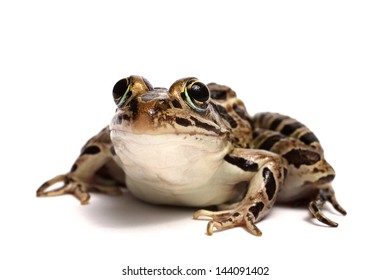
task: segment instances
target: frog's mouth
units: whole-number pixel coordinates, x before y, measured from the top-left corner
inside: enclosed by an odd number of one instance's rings
[[[110,136],[112,141],[120,158],[120,153],[124,159],[129,158],[137,158],[141,159],[150,156],[150,160],[173,158],[178,154],[182,157],[186,157],[190,154],[206,155],[214,153],[217,154],[230,147],[228,143],[228,133],[222,132],[220,128],[211,123],[204,123],[193,117],[186,116],[185,120],[177,111],[171,118],[168,113],[161,119],[153,119],[148,115],[140,115],[135,119],[124,117],[125,113],[117,112],[110,125]],[[175,164],[180,160],[172,160]],[[142,159],[138,164],[143,165]]]
[[[227,134],[226,129],[222,128],[218,125],[208,120],[196,118],[196,115],[186,115],[180,110],[164,114],[160,114],[149,108],[148,111],[134,117],[132,113],[120,111],[116,113],[110,125],[110,131],[121,131],[125,133],[141,135],[160,135],[164,134],[183,135],[199,135],[212,136],[220,138],[225,138]]]
[[[227,146],[228,138],[227,134],[218,135],[214,133],[210,133],[209,131],[195,133],[195,132],[191,130],[187,131],[178,129],[173,127],[163,127],[156,129],[145,127],[141,128],[132,126],[130,130],[128,127],[118,127],[110,124],[110,136],[114,145],[118,144],[122,146],[132,146],[136,149],[142,145],[149,146],[149,149],[154,149],[157,147],[164,149],[168,147],[175,147],[179,150],[179,147],[192,147],[189,149],[203,149],[206,147],[213,147],[213,151],[224,149],[220,147]]]

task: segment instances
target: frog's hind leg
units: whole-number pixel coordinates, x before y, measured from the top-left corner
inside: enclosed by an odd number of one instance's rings
[[[277,142],[285,137],[289,137],[294,138],[321,153],[324,153],[318,139],[312,131],[307,126],[293,118],[276,113],[266,112],[256,114],[253,118],[254,138],[258,138],[253,143],[255,144],[255,148],[263,149],[279,153],[279,152],[274,150]]]
[[[312,193],[302,199],[310,201],[308,206],[309,210],[314,216],[318,220],[329,226],[336,227],[338,224],[330,220],[323,214],[322,209],[326,202],[330,202],[335,209],[341,214],[346,215],[346,212],[337,201],[331,183],[335,176],[335,172],[325,159],[323,150],[318,139],[312,131],[305,125],[290,117],[275,113],[266,112],[256,114],[253,118],[253,125],[254,129],[252,146],[255,148],[267,150],[273,152],[282,156],[287,171],[286,184],[298,186],[290,189],[304,188],[310,186],[313,190],[315,198],[311,201]],[[285,198],[289,196],[286,191],[285,186],[280,196]]]
[[[323,213],[322,210],[323,207],[326,202],[330,202],[335,209],[340,213],[345,216],[347,213],[341,206],[338,202],[336,198],[335,193],[332,187],[328,187],[323,189],[319,189],[318,195],[317,195],[315,199],[309,202],[308,208],[315,218],[321,222],[332,227],[337,227],[338,223],[335,222],[326,217]]]

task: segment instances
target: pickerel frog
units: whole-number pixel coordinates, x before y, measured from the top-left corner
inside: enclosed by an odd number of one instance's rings
[[[316,136],[303,124],[289,117],[274,113],[260,113],[251,117],[247,112],[243,103],[231,88],[213,83],[207,85],[194,78],[186,78],[176,81],[169,89],[154,87],[144,78],[139,76],[130,76],[117,82],[113,88],[113,96],[117,109],[111,123],[87,142],[69,172],[45,182],[37,191],[37,197],[73,194],[84,204],[88,203],[90,190],[117,195],[125,185],[135,197],[151,203],[204,208],[194,213],[194,219],[209,217],[207,232],[210,236],[216,230],[222,230],[243,225],[253,234],[258,236],[262,234],[255,224],[265,217],[276,201],[281,202],[308,201],[308,208],[315,218],[327,225],[337,227],[336,223],[326,217],[321,210],[327,201],[339,212],[345,216],[346,212],[338,203],[331,185],[336,173],[324,158],[323,150]],[[55,183],[64,183],[60,188],[48,190]]]

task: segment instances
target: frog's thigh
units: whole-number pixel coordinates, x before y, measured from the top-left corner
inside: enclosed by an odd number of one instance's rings
[[[283,171],[282,162],[280,156],[270,152],[260,150],[236,149],[230,154],[225,157],[225,161],[223,169],[227,177],[232,174],[239,179],[247,179],[249,183],[247,192],[241,201],[232,205],[230,210],[218,211],[214,211],[200,210],[194,213],[194,218],[198,218],[201,216],[206,216],[212,218],[208,225],[208,234],[212,234],[214,229],[221,230],[244,224],[245,224],[249,231],[255,235],[261,235],[261,231],[253,224],[265,216],[276,201],[278,191],[283,180]]]

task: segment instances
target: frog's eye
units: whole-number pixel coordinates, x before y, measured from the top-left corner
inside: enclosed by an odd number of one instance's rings
[[[120,107],[128,97],[130,95],[131,97],[131,87],[130,83],[129,78],[125,78],[120,80],[114,85],[113,90],[113,97],[115,102],[118,107]]]
[[[153,90],[153,86],[151,85],[149,81],[142,77],[138,76],[132,76],[120,80],[113,86],[113,97],[116,104],[118,108],[121,107],[134,96],[148,91]]]
[[[210,97],[210,93],[208,88],[206,85],[199,81],[195,79],[191,79],[189,80],[188,80],[185,86],[183,94],[183,98],[188,105],[193,109],[200,112],[204,112],[207,108],[209,101]]]

